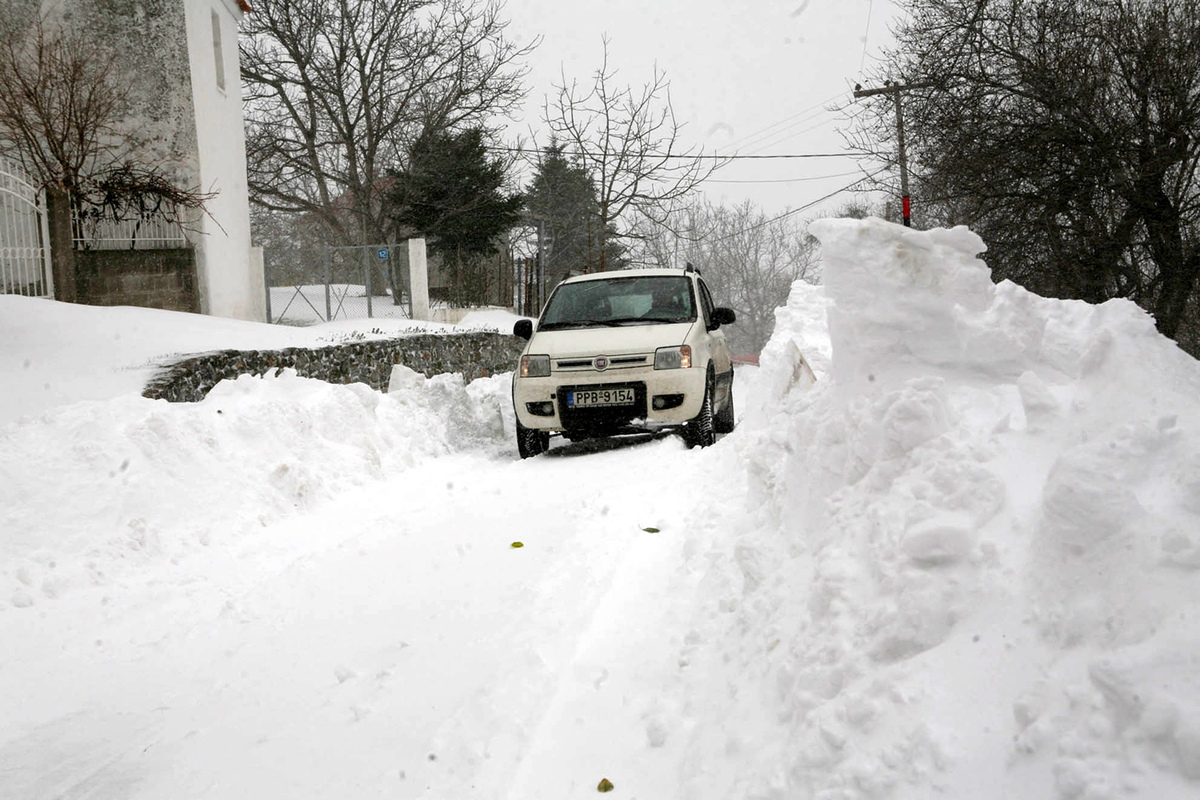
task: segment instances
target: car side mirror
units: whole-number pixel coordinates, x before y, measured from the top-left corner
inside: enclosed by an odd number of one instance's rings
[[[736,322],[736,314],[733,309],[722,307],[713,308],[711,318],[714,330],[723,325],[732,324]]]
[[[533,336],[533,324],[531,320],[527,319],[521,319],[514,324],[513,335],[528,341]]]

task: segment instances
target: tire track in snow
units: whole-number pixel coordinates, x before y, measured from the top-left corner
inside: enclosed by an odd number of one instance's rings
[[[539,481],[586,460],[589,480],[564,498],[567,506],[587,504],[590,497],[622,496],[624,502],[591,519],[544,570],[523,631],[512,633],[515,649],[531,656],[516,659],[437,732],[438,746],[467,743],[482,730],[493,732],[471,752],[478,766],[468,781],[434,780],[421,797],[534,798],[593,792],[605,774],[638,797],[663,797],[676,784],[687,722],[681,708],[680,659],[694,606],[693,595],[704,571],[689,572],[684,565],[717,525],[708,512],[741,484],[722,472],[728,464],[718,456],[722,448],[688,452],[673,439],[580,459],[540,459],[533,461]],[[627,475],[664,476],[631,483]],[[659,527],[659,533],[644,532],[645,527]]]

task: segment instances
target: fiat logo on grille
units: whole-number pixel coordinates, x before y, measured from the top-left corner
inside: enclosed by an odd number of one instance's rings
[[[608,357],[601,356],[594,359],[594,366],[596,370],[602,370],[606,369],[609,363]]]

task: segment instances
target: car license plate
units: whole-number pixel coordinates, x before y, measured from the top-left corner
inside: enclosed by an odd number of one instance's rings
[[[633,388],[605,388],[601,389],[569,391],[567,401],[569,407],[575,408],[609,406],[632,405],[635,401],[635,392]]]

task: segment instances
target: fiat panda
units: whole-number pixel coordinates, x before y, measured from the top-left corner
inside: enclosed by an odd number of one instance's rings
[[[640,269],[597,273],[569,278],[554,288],[537,321],[521,320],[514,325],[514,335],[528,340],[514,374],[512,389],[519,455],[525,459],[547,450],[551,434],[575,440],[675,428],[681,431],[689,446],[709,446],[717,434],[734,430],[733,369],[722,326],[736,322],[734,310],[715,306],[710,292],[699,272],[689,266],[685,269]]]

